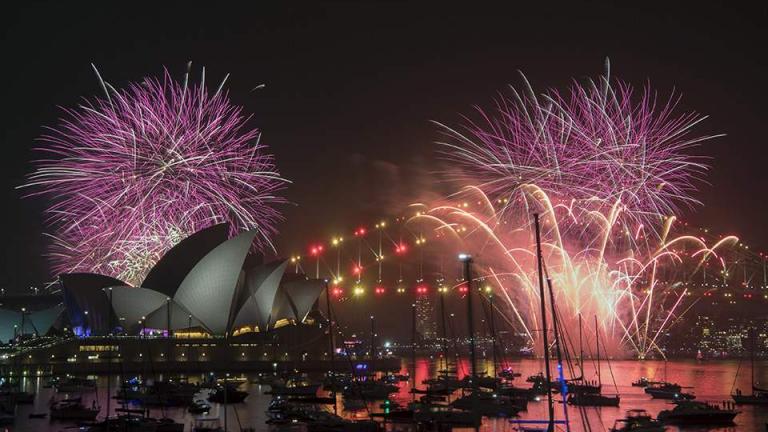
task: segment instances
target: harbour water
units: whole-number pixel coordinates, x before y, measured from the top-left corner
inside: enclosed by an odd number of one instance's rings
[[[670,408],[669,401],[652,399],[639,387],[632,387],[631,382],[641,377],[657,380],[665,379],[692,388],[685,390],[695,394],[697,400],[719,402],[729,400],[729,394],[737,388],[749,393],[750,383],[749,363],[745,361],[692,361],[670,361],[666,365],[659,361],[613,361],[610,368],[603,364],[602,377],[604,393],[613,394],[617,389],[622,398],[620,407],[585,408],[583,412],[591,428],[585,427],[576,408],[569,406],[572,431],[607,430],[630,409],[644,409],[654,416],[661,410]],[[46,412],[51,397],[63,398],[68,395],[56,394],[55,390],[44,387],[47,377],[24,379],[25,389],[36,393],[34,405],[18,405],[15,424],[5,427],[8,431],[31,432],[48,432],[72,430],[72,424],[41,419],[29,419],[29,413]],[[265,412],[272,397],[263,393],[270,387],[251,383],[252,376],[245,375],[248,380],[240,387],[251,394],[243,404],[230,404],[226,410],[229,430],[238,431],[240,425],[266,431],[277,430],[264,424],[267,419]],[[736,417],[734,426],[722,427],[683,429],[687,431],[765,431],[768,420],[768,406],[739,406],[740,414]],[[522,375],[513,382],[520,387],[529,387],[524,378],[542,371],[543,361],[531,359],[510,360],[503,365]],[[83,394],[83,402],[90,407],[94,398],[104,414],[107,404],[107,377],[99,377],[98,392]],[[152,409],[152,415],[159,417],[163,415],[185,423],[188,431],[196,416],[186,413],[185,408],[168,408],[164,410]],[[416,381],[421,388],[421,380],[434,376],[439,368],[434,360],[420,357],[416,362]],[[547,410],[546,401],[528,403],[528,410],[520,413],[519,419],[545,419]],[[514,431],[518,428],[507,419],[484,419],[481,431]],[[410,382],[402,382],[398,393],[393,395],[391,399],[405,404],[412,399]],[[757,362],[756,367],[756,380],[768,387],[768,362]],[[223,420],[225,411],[219,404],[212,404],[212,410],[205,417],[217,417]],[[342,411],[342,415],[351,418],[367,418],[367,410],[352,412]],[[596,379],[596,373],[590,362],[585,362],[585,379]],[[469,361],[461,360],[457,368],[459,376],[469,373]],[[127,377],[111,376],[113,393],[120,380]],[[404,359],[401,373],[409,374],[410,362]],[[479,369],[490,370],[492,366],[485,360],[480,360]],[[559,418],[563,417],[563,405],[557,402],[555,409]],[[371,411],[378,411],[381,401],[369,403]],[[203,375],[196,375],[189,380],[201,380]],[[111,406],[113,410],[120,405],[113,400]],[[673,426],[668,431],[678,431]],[[339,409],[344,409],[340,402]]]

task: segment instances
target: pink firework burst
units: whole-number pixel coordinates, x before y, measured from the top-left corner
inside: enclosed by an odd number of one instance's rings
[[[53,240],[51,254],[54,271],[58,273],[78,271],[95,272],[117,277],[130,283],[138,283],[162,254],[187,235],[216,223],[229,222],[234,232],[245,229],[258,229],[257,248],[272,248],[270,239],[276,232],[275,226],[282,216],[274,205],[286,202],[276,194],[287,184],[276,170],[273,158],[259,141],[260,131],[249,125],[250,117],[243,114],[241,108],[231,103],[222,85],[212,94],[205,85],[205,69],[200,84],[189,85],[189,72],[181,83],[173,79],[166,70],[161,78],[148,78],[118,90],[100,80],[106,97],[86,100],[75,109],[65,109],[65,117],[40,138],[42,152],[48,156],[39,160],[25,187],[32,189],[31,195],[44,195],[48,201],[47,214]]]
[[[526,81],[524,93],[513,89],[511,97],[502,96],[497,102],[495,112],[487,112],[477,107],[480,121],[469,120],[458,130],[441,125],[449,139],[441,144],[443,157],[459,164],[460,170],[451,174],[460,180],[477,184],[491,196],[510,197],[521,185],[535,184],[560,202],[592,200],[602,201],[608,206],[621,205],[623,216],[633,223],[657,225],[663,216],[672,215],[682,207],[699,203],[692,195],[706,168],[703,158],[691,154],[691,149],[713,136],[692,136],[691,129],[705,118],[694,113],[676,113],[679,96],[661,100],[648,86],[638,95],[629,84],[611,80],[608,73],[596,82],[591,80],[585,85],[574,83],[566,94],[552,90],[537,96]]]

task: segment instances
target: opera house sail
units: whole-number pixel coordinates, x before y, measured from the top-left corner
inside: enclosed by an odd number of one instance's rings
[[[286,272],[288,261],[284,259],[263,263],[263,257],[251,253],[256,231],[246,231],[228,239],[228,225],[210,226],[184,239],[166,253],[149,272],[140,286],[133,286],[109,276],[83,273],[60,275],[61,304],[29,314],[0,308],[0,321],[19,325],[3,325],[0,335],[5,342],[25,333],[19,328],[24,320],[27,327],[35,326],[35,334],[44,335],[53,329],[69,338],[69,343],[60,344],[40,355],[74,366],[83,355],[96,362],[108,350],[125,362],[145,360],[149,356],[161,363],[173,360],[203,369],[217,360],[271,364],[276,361],[313,358],[322,361],[328,354],[324,325],[325,320],[317,309],[317,300],[327,285],[324,281]],[[149,351],[147,343],[158,345]],[[230,341],[222,343],[224,336]]]

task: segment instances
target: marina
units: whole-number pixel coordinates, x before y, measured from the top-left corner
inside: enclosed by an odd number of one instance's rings
[[[735,373],[740,367],[738,361],[722,361],[700,362],[692,361],[670,361],[667,365],[667,380],[684,384],[694,384],[695,400],[719,405],[729,401],[740,412],[734,419],[734,423],[709,427],[700,425],[694,430],[737,431],[756,431],[768,421],[768,408],[754,405],[736,405],[729,397],[733,387],[748,388],[750,384],[749,376],[741,376],[734,382]],[[593,430],[607,430],[614,426],[615,421],[624,418],[627,411],[641,409],[655,418],[660,412],[675,407],[669,400],[655,399],[644,393],[642,388],[631,385],[640,376],[659,379],[663,376],[664,363],[657,361],[618,361],[612,362],[621,400],[619,407],[584,407],[583,411]],[[238,388],[249,393],[243,402],[227,404],[227,417],[230,430],[238,431],[240,426],[272,431],[285,430],[286,425],[268,425],[268,413],[273,396],[269,385],[256,383],[265,380],[256,374],[243,374],[231,378],[243,378]],[[29,414],[47,412],[51,397],[59,398],[72,395],[59,393],[53,388],[44,388],[48,378],[24,378],[24,390],[35,394],[33,404],[17,406],[14,422],[9,430],[24,432],[61,431],[78,423],[45,418],[30,418]],[[166,407],[152,406],[148,408],[151,415],[159,417],[164,415],[184,425],[187,432],[199,418],[215,418],[224,423],[224,404],[209,401],[210,410],[199,413],[190,412],[186,406]],[[513,417],[483,417],[480,429],[484,431],[515,431],[519,426],[509,420],[541,419],[546,416],[546,402],[539,397],[529,401],[526,408]],[[383,413],[385,400],[366,400],[363,405],[355,405],[352,410],[345,407],[345,398],[338,394],[338,413],[346,419],[364,420],[369,418],[369,413]],[[519,359],[506,361],[504,366],[523,374],[513,382],[516,386],[527,387],[524,377],[536,374],[542,367],[542,360]],[[98,377],[98,391],[81,394],[83,405],[89,408],[94,400],[101,409],[98,417],[103,418],[107,406],[106,393],[106,377]],[[439,376],[440,360],[419,357],[416,362],[416,379],[418,383]],[[398,390],[388,398],[390,404],[406,407],[413,398],[410,381],[398,381]],[[571,431],[590,430],[574,419],[578,411],[571,407]],[[768,381],[768,362],[758,362],[759,380]],[[464,357],[459,363],[457,373],[461,378],[467,373],[470,361]],[[190,377],[190,382],[204,382],[210,374],[198,374]],[[410,375],[410,361],[403,361],[399,374]],[[479,361],[481,369],[491,371],[493,362],[489,359]],[[387,425],[388,430],[409,430],[407,424]],[[330,414],[333,410],[328,400],[323,400],[319,407]],[[113,397],[117,395],[116,389],[122,377],[112,376]],[[204,401],[211,390],[205,389],[194,397]],[[461,389],[446,396],[446,401],[460,397]],[[111,403],[112,414],[122,406],[117,399]],[[315,394],[319,397],[328,397],[330,393],[319,388]],[[127,407],[141,410],[143,405],[130,402]],[[666,422],[667,431],[676,431],[678,426]],[[555,411],[558,419],[562,419],[562,409],[559,405]],[[294,424],[295,430],[306,430],[306,425]],[[383,423],[382,416],[372,416],[378,422]],[[323,375],[314,375],[318,383]]]

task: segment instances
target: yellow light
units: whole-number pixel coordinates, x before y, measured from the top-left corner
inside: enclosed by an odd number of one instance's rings
[[[356,296],[360,296],[364,294],[364,288],[360,286],[356,286],[353,290],[353,294]]]
[[[488,293],[492,292],[492,287],[488,286],[485,287],[485,292]]]

